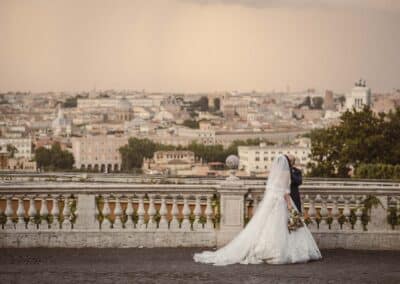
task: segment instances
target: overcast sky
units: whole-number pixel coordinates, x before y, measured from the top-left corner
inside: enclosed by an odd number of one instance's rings
[[[0,0],[0,91],[75,91],[96,89],[145,89],[149,91],[177,91],[181,92],[270,90],[300,90],[313,87],[318,89],[349,90],[357,79],[364,78],[374,91],[389,91],[400,87],[400,0],[176,0]]]

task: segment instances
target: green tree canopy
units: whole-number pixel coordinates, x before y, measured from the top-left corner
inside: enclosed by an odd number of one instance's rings
[[[35,159],[37,163],[38,168],[42,168],[46,170],[67,170],[72,169],[74,162],[73,156],[70,152],[66,150],[62,150],[59,142],[52,145],[51,149],[47,149],[43,147],[40,147],[35,150]]]
[[[361,164],[395,164],[400,162],[400,109],[388,114],[375,114],[367,107],[360,111],[347,111],[341,117],[340,124],[328,128],[315,130],[311,132],[311,158],[314,162],[309,165],[311,176],[334,177],[348,177],[350,168],[356,168]]]
[[[233,154],[237,155],[237,146],[248,145],[257,145],[265,140],[259,139],[237,140],[232,143],[228,148],[224,149],[223,145],[205,145],[200,143],[194,142],[186,146],[177,146],[158,144],[148,139],[130,138],[127,145],[124,146],[119,149],[122,159],[122,169],[125,171],[132,171],[130,170],[141,168],[143,163],[143,158],[151,158],[154,156],[154,152],[162,150],[184,150],[193,151],[196,157],[202,158],[203,162],[224,162],[229,155]],[[271,144],[271,142],[267,142],[265,143]]]

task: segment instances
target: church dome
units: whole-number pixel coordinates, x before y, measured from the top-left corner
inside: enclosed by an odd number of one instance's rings
[[[120,99],[119,99],[116,104],[116,109],[120,111],[127,111],[125,112],[131,111],[132,107],[132,104],[124,97]]]
[[[62,127],[66,127],[70,125],[70,121],[67,119],[66,118],[63,111],[61,107],[59,107],[58,110],[57,116],[52,122],[52,126],[53,128]]]

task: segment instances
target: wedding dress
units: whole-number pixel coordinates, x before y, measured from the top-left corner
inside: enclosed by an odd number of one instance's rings
[[[285,193],[290,193],[290,174],[288,161],[285,156],[281,155],[273,162],[267,182],[264,198],[260,203],[254,215],[244,229],[229,243],[216,251],[205,251],[194,255],[194,261],[204,263],[211,263],[215,265],[227,265],[236,263],[247,264],[256,264],[264,262],[271,264],[283,264],[305,262],[312,260],[316,260],[321,258],[321,254],[315,242],[311,233],[305,225],[303,227],[289,233],[287,226],[288,218],[288,213],[287,204],[284,198]]]

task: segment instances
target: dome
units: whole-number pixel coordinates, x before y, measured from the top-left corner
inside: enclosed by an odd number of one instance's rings
[[[128,112],[131,111],[132,107],[132,104],[124,97],[120,99],[119,99],[116,104],[116,109],[120,111],[124,111]]]
[[[70,121],[65,118],[64,113],[61,107],[58,108],[58,113],[56,118],[52,121],[52,126],[53,128],[62,127],[66,127],[70,125]]]

